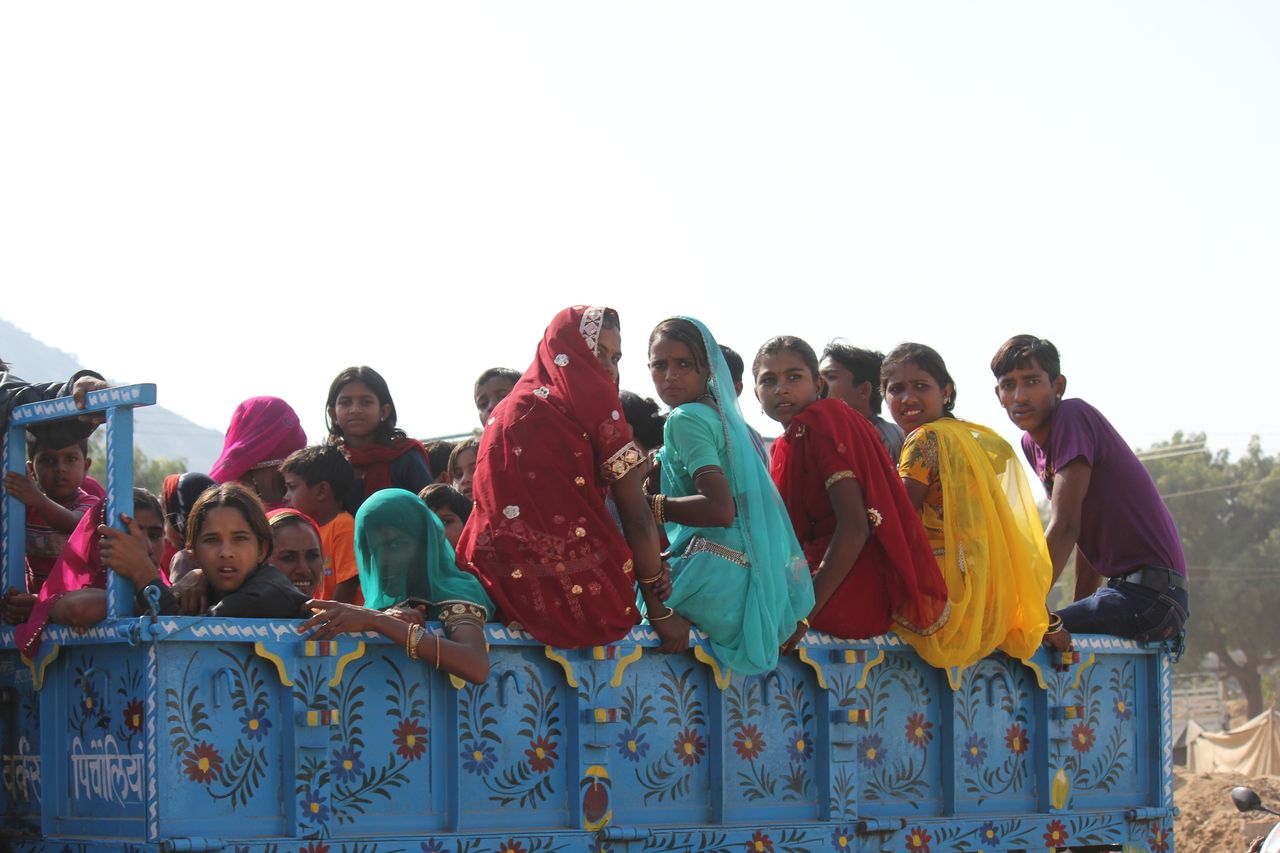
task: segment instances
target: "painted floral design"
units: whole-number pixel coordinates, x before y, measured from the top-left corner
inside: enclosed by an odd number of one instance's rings
[[[622,757],[636,763],[647,754],[650,747],[646,740],[645,734],[632,727],[628,727],[620,733],[617,744],[620,753]]]
[[[1064,824],[1060,821],[1056,819],[1049,822],[1046,826],[1046,830],[1043,836],[1047,847],[1061,847],[1065,846],[1069,834]]]
[[[979,844],[985,848],[987,846],[994,846],[1000,844],[1000,837],[996,825],[990,821],[986,821],[980,827],[978,833]]]
[[[884,752],[882,748],[882,739],[877,735],[869,735],[860,740],[858,746],[858,759],[864,766],[875,767],[884,761]]]
[[[444,844],[433,839],[428,841],[420,842],[420,853],[448,853],[449,849]]]
[[[748,724],[739,728],[735,734],[734,749],[742,760],[755,760],[765,748],[766,744],[756,724]]]
[[[1124,721],[1129,720],[1133,715],[1133,707],[1125,695],[1119,695],[1114,699],[1113,708],[1117,719]]]
[[[745,844],[745,848],[748,853],[773,853],[774,849],[773,842],[765,832],[756,831],[750,840]]]
[[[962,758],[970,767],[977,768],[981,767],[986,760],[988,749],[987,740],[977,735],[971,735],[965,742],[962,754]]]
[[[86,686],[82,695],[80,704],[83,711],[87,714],[95,712],[98,708],[100,701],[96,691],[93,688]]]
[[[393,729],[393,742],[399,755],[406,760],[417,760],[424,754],[427,744],[427,730],[419,725],[416,718],[401,719],[400,725]]]
[[[306,819],[317,825],[326,823],[330,815],[330,810],[323,797],[311,788],[306,788],[300,803],[301,812]]]
[[[131,732],[139,732],[142,727],[144,710],[141,701],[137,699],[133,699],[126,706],[123,717],[123,721],[126,728]]]
[[[706,751],[705,743],[697,732],[690,728],[685,728],[675,738],[673,749],[678,759],[687,767],[692,767],[699,764]],[[763,749],[763,741],[759,747]]]
[[[915,827],[908,831],[906,839],[906,849],[912,853],[931,853],[929,844],[932,840],[932,836],[922,827]]]
[[[1087,752],[1092,749],[1096,741],[1096,734],[1093,727],[1087,723],[1083,722],[1074,725],[1072,729],[1072,747],[1078,752]]]
[[[905,735],[907,740],[911,745],[924,748],[931,742],[933,735],[931,730],[933,726],[931,722],[927,721],[923,713],[917,712],[908,716],[905,727]]]
[[[850,826],[839,826],[832,832],[831,841],[833,847],[838,850],[842,850],[849,849],[854,839],[854,834]]]
[[[223,759],[214,747],[205,741],[201,741],[184,754],[183,769],[189,779],[201,784],[209,784],[220,776],[223,763]]]
[[[470,773],[483,776],[488,774],[493,768],[496,762],[496,753],[490,745],[483,741],[475,741],[467,745],[462,754],[464,770]]]
[[[792,760],[797,762],[806,760],[813,754],[813,747],[811,741],[804,732],[792,732],[788,734],[787,751]]]
[[[1010,752],[1016,755],[1021,755],[1025,753],[1029,747],[1027,731],[1022,725],[1015,723],[1008,727],[1004,736],[1006,746]]]
[[[248,710],[239,719],[241,726],[241,733],[250,740],[265,740],[271,726],[270,720],[266,718],[266,707],[258,706]]]
[[[364,771],[364,764],[359,751],[353,748],[345,748],[335,752],[332,761],[332,773],[339,782],[352,782]]]
[[[299,853],[330,853],[330,846],[326,844],[318,842],[313,842],[307,844],[299,849]]]
[[[530,748],[524,751],[526,758],[532,770],[541,773],[547,773],[554,767],[558,757],[557,750],[558,744],[551,741],[545,736],[540,736],[530,743]]]
[[[1152,831],[1148,838],[1148,843],[1152,853],[1168,853],[1170,841],[1170,836],[1167,830],[1163,827],[1156,826]]]
[[[519,842],[514,839],[510,838],[506,841],[498,846],[496,853],[526,853],[525,847]]]

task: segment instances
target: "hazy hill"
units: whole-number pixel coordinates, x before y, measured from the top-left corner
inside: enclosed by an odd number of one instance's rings
[[[186,458],[190,470],[207,471],[220,453],[223,441],[223,433],[195,424],[160,405],[138,409],[135,418],[135,442],[149,458]],[[9,364],[15,374],[29,381],[63,381],[82,367],[76,356],[46,345],[4,319],[0,319],[0,357]],[[93,369],[101,371],[103,366],[93,365]]]

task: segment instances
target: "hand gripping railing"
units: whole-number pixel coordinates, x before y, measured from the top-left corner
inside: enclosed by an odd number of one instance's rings
[[[19,406],[13,409],[4,437],[6,470],[26,474],[24,431],[33,425],[71,418],[97,412],[105,412],[106,520],[112,527],[122,528],[119,513],[133,514],[133,466],[134,408],[154,404],[156,400],[155,384],[139,384],[111,388],[87,393],[83,410],[78,408],[71,396]],[[4,589],[25,590],[25,504],[6,494],[0,517],[0,540],[3,544]],[[133,616],[132,600],[134,592],[131,582],[112,571],[108,573],[107,592],[108,618],[124,618]]]

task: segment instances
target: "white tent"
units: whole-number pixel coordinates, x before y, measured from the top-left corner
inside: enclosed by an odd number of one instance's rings
[[[1248,776],[1271,775],[1280,776],[1280,711],[1273,707],[1234,730],[1215,733],[1203,731],[1194,732],[1195,727],[1188,726],[1188,770],[1195,772],[1232,772]]]

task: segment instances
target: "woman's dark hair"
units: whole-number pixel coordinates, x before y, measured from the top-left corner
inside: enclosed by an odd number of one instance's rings
[[[764,358],[786,351],[799,356],[804,362],[815,381],[819,381],[818,359],[812,347],[805,341],[797,336],[775,336],[765,342],[758,350],[753,361],[752,370],[753,383],[760,370],[761,364]],[[821,397],[827,396],[824,383]]]
[[[620,331],[620,318],[617,312],[611,308],[605,308],[602,319],[602,328],[609,329]]]
[[[163,520],[165,515],[158,497],[147,489],[140,487],[133,488],[134,508],[134,515],[143,510],[150,510]]]
[[[465,523],[468,519],[474,503],[450,484],[434,483],[423,488],[418,494],[431,511],[438,514],[439,508],[447,508],[451,510]]]
[[[191,510],[200,496],[205,490],[216,486],[216,482],[206,474],[195,472],[188,472],[181,475],[165,507],[165,518],[185,540],[187,520]]]
[[[674,317],[662,321],[653,330],[649,339],[650,350],[658,337],[664,336],[683,344],[688,347],[693,356],[695,367],[698,373],[710,374],[709,361],[707,350],[701,334],[694,324],[684,318]]]
[[[365,384],[378,400],[379,406],[389,406],[389,415],[376,426],[373,438],[378,443],[391,444],[393,439],[406,437],[405,431],[396,428],[397,416],[396,408],[385,379],[373,368],[366,366],[351,366],[340,372],[331,384],[328,392],[325,411],[326,424],[329,435],[329,443],[335,443],[343,437],[342,430],[333,419],[333,412],[338,396],[346,385],[357,382]]]
[[[948,371],[942,358],[934,349],[922,344],[909,342],[900,344],[886,355],[881,367],[880,380],[882,394],[888,377],[897,367],[909,362],[930,375],[945,393],[945,385],[952,385],[952,392],[943,405],[944,415],[951,415],[954,409],[957,393],[955,383]]]
[[[478,439],[471,437],[458,442],[451,451],[448,460],[448,464],[447,468],[450,478],[452,478],[455,464],[460,458],[463,453],[470,450],[478,453]]]
[[[881,369],[885,358],[884,354],[874,350],[860,348],[833,341],[826,345],[820,360],[830,359],[851,373],[854,385],[871,383],[871,395],[868,401],[870,410],[877,415],[881,414],[883,397],[881,390]]]
[[[482,372],[475,382],[473,389],[473,398],[477,395],[481,386],[492,379],[497,378],[503,378],[509,381],[513,385],[519,381],[522,375],[519,371],[512,368],[502,367],[491,367]]]
[[[635,441],[646,451],[663,447],[665,416],[661,414],[659,405],[653,399],[643,397],[633,392],[624,390],[619,393],[624,417],[632,429]]]
[[[428,457],[430,472],[434,478],[448,472],[449,467],[448,462],[455,445],[453,442],[441,439],[426,442],[425,447]]]
[[[1030,367],[1033,361],[1048,374],[1050,380],[1056,379],[1060,374],[1060,359],[1058,351],[1052,342],[1026,333],[1011,338],[1002,345],[992,359],[991,366],[994,377],[998,379],[1016,369],[1024,369]]]
[[[189,550],[193,550],[209,514],[213,509],[228,508],[239,510],[260,544],[265,547],[264,562],[270,557],[273,546],[272,531],[262,502],[254,491],[238,482],[228,482],[208,489],[198,498],[187,519],[185,547]]]

